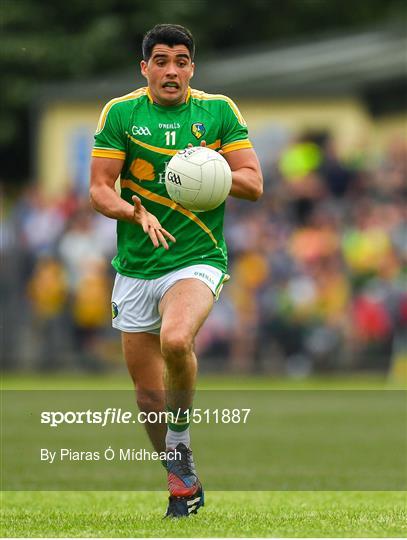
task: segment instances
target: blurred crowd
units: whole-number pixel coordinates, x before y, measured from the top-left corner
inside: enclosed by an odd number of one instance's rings
[[[242,372],[254,371],[284,373],[299,377],[321,370],[386,369],[398,355],[404,354],[407,326],[407,291],[406,284],[407,238],[406,204],[407,178],[407,142],[396,136],[379,155],[368,147],[357,149],[352,155],[338,156],[333,138],[324,133],[309,133],[289,142],[274,159],[264,160],[265,193],[257,203],[228,198],[225,233],[229,248],[229,271],[231,278],[199,336],[196,344],[203,369]],[[70,191],[51,201],[42,195],[37,185],[30,185],[17,194],[9,189],[3,193],[1,291],[5,323],[4,344],[6,367],[44,369],[105,369],[112,365],[121,365],[119,334],[110,328],[110,293],[114,274],[109,262],[115,252],[115,223],[91,210],[86,198]]]

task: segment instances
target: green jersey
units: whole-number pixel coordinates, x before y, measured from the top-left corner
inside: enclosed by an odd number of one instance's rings
[[[196,264],[209,264],[226,273],[227,263],[227,251],[223,235],[224,203],[214,210],[196,213],[186,209],[171,200],[165,188],[165,168],[171,157],[190,143],[199,147],[201,140],[205,140],[208,147],[217,150],[222,149],[224,153],[243,148],[251,148],[245,121],[233,101],[223,95],[214,95],[190,89],[185,103],[169,107],[154,103],[148,88],[141,88],[127,95],[111,100],[102,111],[95,136],[95,144],[91,155],[124,160],[120,181],[122,198],[132,204],[131,197],[135,194],[139,196],[144,207],[157,217],[163,227],[177,239],[167,251],[161,246],[155,249],[148,235],[138,225],[119,220],[117,226],[118,252],[112,263],[117,272],[126,276],[147,279],[154,279],[175,270]]]

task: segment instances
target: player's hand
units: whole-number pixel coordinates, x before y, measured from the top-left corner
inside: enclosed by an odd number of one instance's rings
[[[176,238],[163,228],[156,217],[145,209],[141,202],[140,198],[135,195],[131,197],[134,204],[134,211],[133,216],[134,222],[140,224],[145,233],[148,234],[153,244],[156,248],[162,245],[166,250],[170,249],[166,239],[176,242]]]
[[[201,140],[200,146],[202,147],[206,147],[207,145],[205,140],[203,140],[202,142]],[[192,145],[194,144],[190,143],[188,144],[188,148],[190,148],[194,146]],[[218,153],[223,154],[223,150],[219,150]]]

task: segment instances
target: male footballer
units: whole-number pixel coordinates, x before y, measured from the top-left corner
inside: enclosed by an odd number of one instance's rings
[[[250,142],[245,122],[233,101],[227,97],[191,89],[189,84],[194,72],[194,41],[190,31],[179,25],[161,24],[148,31],[143,40],[142,49],[141,73],[147,79],[147,86],[110,101],[103,109],[98,123],[92,155],[90,196],[93,207],[104,215],[117,220],[117,253],[112,263],[117,273],[112,294],[113,326],[121,331],[124,356],[136,389],[138,407],[143,411],[168,411],[174,413],[167,425],[157,423],[145,425],[152,443],[157,452],[171,451],[165,464],[168,474],[169,503],[166,516],[180,517],[195,513],[204,503],[203,488],[197,475],[190,447],[190,436],[187,411],[191,410],[197,372],[197,361],[194,351],[194,339],[211,310],[227,277],[227,252],[223,235],[224,203],[213,211],[195,213],[175,205],[167,194],[164,178],[166,164],[176,152],[189,146],[206,145],[210,148],[222,152],[232,171],[231,196],[254,201],[261,197],[263,180],[259,162]],[[120,175],[121,195],[115,191],[115,182]]]

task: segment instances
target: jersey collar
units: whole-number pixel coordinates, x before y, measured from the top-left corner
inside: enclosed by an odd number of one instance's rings
[[[151,104],[153,104],[154,103],[149,87],[147,87],[146,92],[148,98]],[[185,103],[188,103],[190,99],[191,95],[191,89],[192,88],[188,87],[187,95],[186,98]],[[180,103],[179,105],[181,105]]]

